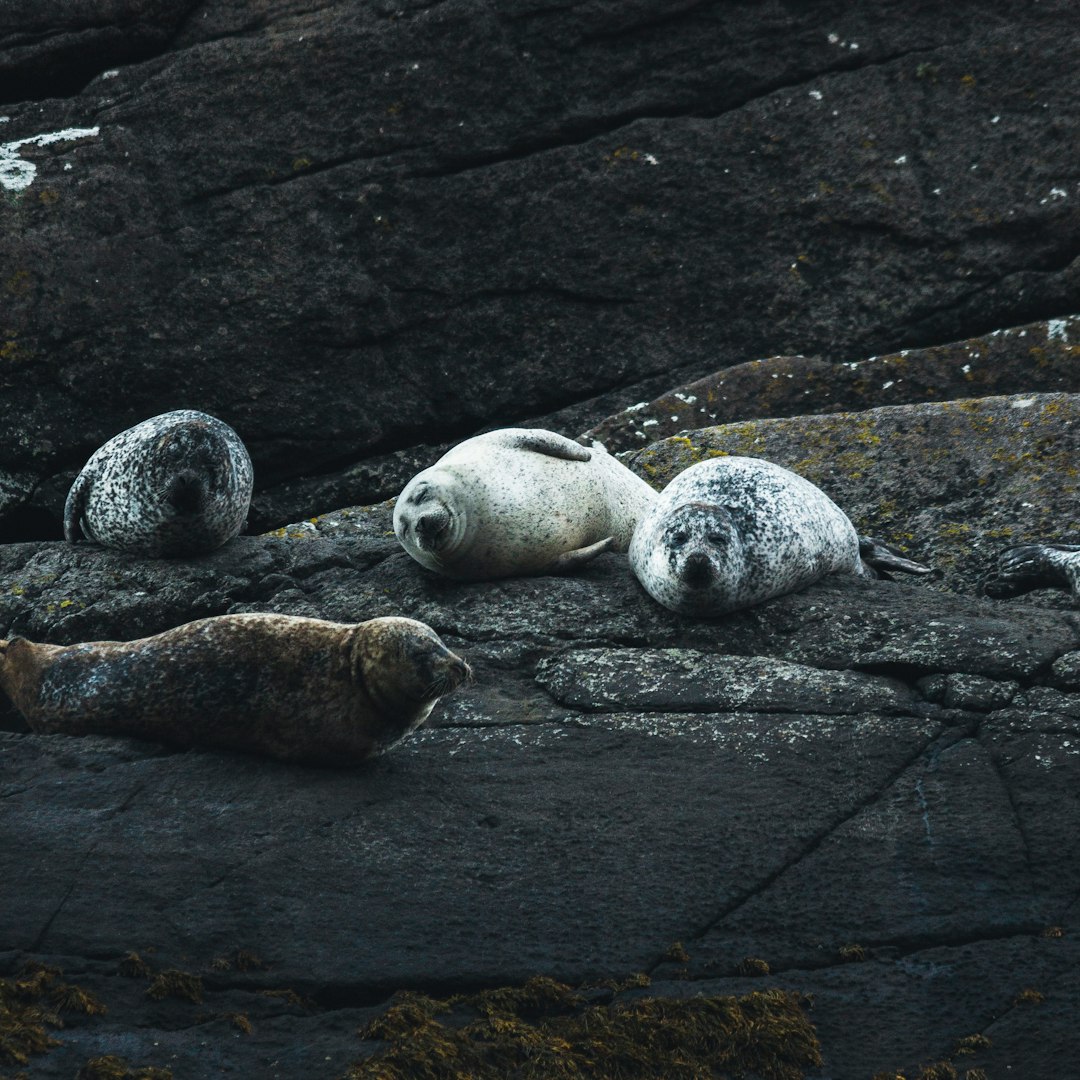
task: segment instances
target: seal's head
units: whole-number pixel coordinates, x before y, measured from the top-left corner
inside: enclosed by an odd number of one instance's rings
[[[654,599],[677,613],[697,616],[722,613],[736,608],[745,563],[742,541],[731,514],[725,507],[696,501],[681,503],[662,515],[648,519],[635,534],[631,549],[631,558],[640,581]]]
[[[147,468],[152,474],[162,506],[177,516],[195,517],[203,512],[215,492],[225,492],[235,483],[232,448],[219,430],[212,425],[208,420],[191,419],[166,429],[153,444]]]
[[[422,723],[439,697],[450,692],[472,677],[471,669],[465,661],[447,648],[435,632],[423,622],[403,617],[383,617],[359,624],[350,640],[350,669],[354,682],[362,685],[387,722],[403,723],[402,735]]]
[[[458,498],[458,481],[451,471],[435,466],[415,476],[404,489],[396,502],[393,519],[394,532],[409,555],[429,569],[445,573],[464,542],[468,525],[465,509],[468,499]]]

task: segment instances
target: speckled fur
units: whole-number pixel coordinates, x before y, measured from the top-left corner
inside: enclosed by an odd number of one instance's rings
[[[278,614],[245,613],[198,620],[152,637],[130,642],[95,642],[66,646],[38,644],[19,638],[0,642],[0,684],[36,733],[130,735],[180,746],[207,746],[265,754],[285,760],[331,765],[353,765],[384,751],[425,722],[437,700],[471,675],[467,663],[448,650],[430,627],[410,619],[390,617],[352,625]]]
[[[253,476],[250,456],[236,432],[222,421],[199,411],[183,410],[157,415],[113,437],[92,455],[71,488],[65,508],[65,537],[75,543],[81,535],[104,546],[155,557],[198,554],[216,549],[238,534],[245,525],[250,504]]]
[[[758,458],[724,457],[701,462],[678,475],[661,494],[657,503],[639,524],[629,549],[631,567],[645,589],[662,605],[680,613],[699,616],[720,616],[805,587],[830,572],[868,573],[860,560],[858,534],[849,519],[821,490],[793,472]]]
[[[984,586],[986,592],[997,599],[1019,595],[1040,588],[1056,588],[1069,591],[1080,600],[1080,545],[1026,544],[1007,549],[999,555],[996,568]]]
[[[603,550],[626,551],[637,522],[657,498],[653,489],[600,447],[589,449],[558,434],[540,429],[502,429],[464,441],[410,481],[397,500],[394,516],[395,534],[411,556],[427,568],[455,578],[475,580],[551,572],[575,566]],[[443,523],[439,535],[423,538],[424,523],[438,516]]]

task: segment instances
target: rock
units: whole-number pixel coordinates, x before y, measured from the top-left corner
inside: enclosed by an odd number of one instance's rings
[[[103,1054],[183,1075],[340,1076],[375,1048],[355,1034],[405,988],[445,995],[551,976],[609,1001],[611,981],[642,972],[661,999],[781,988],[814,996],[813,1021],[832,1080],[979,1068],[991,1075],[1066,1076],[1078,1060],[1080,631],[1073,598],[1048,590],[1001,602],[977,594],[999,548],[1022,541],[1076,539],[1076,84],[1065,77],[1077,49],[1073,4],[838,5],[769,8],[652,0],[560,6],[461,0],[354,3],[15,0],[0,18],[0,542],[0,579],[0,633],[58,642],[143,636],[207,614],[263,609],[352,621],[393,613],[424,619],[476,668],[476,684],[439,705],[428,726],[384,758],[352,771],[302,769],[243,755],[176,751],[136,740],[32,736],[10,710],[0,717],[1,1000],[44,963],[109,1007],[92,1015],[61,994],[62,1043],[32,1057],[32,1076],[67,1080]],[[708,454],[761,454],[808,475],[869,532],[942,570],[930,583],[836,578],[721,620],[693,622],[652,604],[620,555],[605,554],[578,574],[465,585],[426,574],[395,543],[386,499],[448,445],[487,427],[534,423],[631,447],[630,464],[657,486]],[[178,406],[205,409],[234,426],[253,452],[258,490],[250,534],[199,560],[150,561],[53,541],[69,483],[95,447],[134,422]]]
[[[281,0],[264,5],[103,0],[72,16],[65,5],[22,2],[0,36],[5,228],[0,233],[0,428],[5,431],[0,470],[32,477],[36,491],[4,493],[3,540],[57,536],[62,483],[104,440],[148,416],[177,407],[198,407],[230,423],[250,447],[260,489],[309,478],[312,496],[267,509],[258,528],[319,513],[321,478],[421,444],[443,444],[499,423],[550,414],[605,392],[635,387],[569,431],[573,435],[640,397],[637,385],[662,375],[669,386],[757,357],[800,352],[836,361],[963,338],[1073,309],[1079,226],[1070,193],[1076,88],[1059,74],[1072,62],[1075,11],[1063,0],[1027,12],[1005,3],[919,8],[889,0],[868,15],[837,6],[762,13],[656,0],[562,8],[520,2],[504,11],[470,0],[354,6]],[[348,498],[374,501],[394,493],[390,475]]]
[[[948,345],[903,350],[889,355],[839,364],[805,356],[780,356],[739,364],[670,391],[650,402],[638,403],[605,420],[579,437],[582,442],[601,441],[612,452],[631,450],[686,430],[762,418],[863,410],[877,406],[1029,393],[1035,391],[1076,392],[1080,387],[1076,358],[1080,353],[1080,315],[990,333]]]
[[[929,676],[918,681],[917,685],[927,699],[931,701],[940,702],[948,708],[965,709],[987,712],[1003,707],[1012,701],[1020,685],[1013,681],[1001,682],[980,676],[951,674]]]
[[[284,1077],[337,1074],[370,1050],[353,1033],[394,991],[516,984],[540,972],[575,984],[651,971],[663,996],[781,986],[821,995],[814,1020],[832,1076],[854,1078],[943,1056],[1030,983],[1075,1008],[1080,1001],[1065,974],[1075,962],[1076,826],[1069,796],[1079,777],[1075,694],[1040,684],[1058,658],[1080,650],[1074,615],[1018,601],[995,603],[910,583],[836,578],[719,621],[694,622],[657,607],[638,586],[623,555],[605,554],[579,574],[463,585],[425,572],[395,545],[386,505],[332,514],[261,537],[241,537],[201,560],[134,560],[86,545],[28,544],[0,547],[0,633],[63,640],[144,634],[204,613],[261,609],[354,620],[397,611],[425,619],[477,668],[477,684],[440,704],[429,726],[368,767],[342,771],[293,768],[246,755],[174,751],[133,740],[0,734],[6,830],[0,840],[0,873],[11,884],[0,945],[0,976],[11,977],[27,958],[55,965],[110,1006],[106,1017],[71,1018],[62,1046],[35,1060],[35,1075],[66,1077],[121,1038],[130,1061],[196,1074],[205,1060]],[[118,965],[134,950],[156,971],[182,970],[203,979],[203,1003],[145,997],[152,976],[122,978]],[[854,1003],[876,1022],[874,1040],[854,1039],[844,1020]],[[935,1009],[925,983],[928,970],[948,972],[949,1008]],[[927,702],[916,685],[930,675],[954,692],[950,704]],[[1023,687],[1013,708],[982,714],[1009,682]],[[766,960],[771,975],[734,974],[747,956]],[[241,972],[221,959],[244,953],[266,965]],[[676,940],[690,957],[678,967],[663,958]],[[1064,1010],[1052,1021],[1047,1046],[1064,1037]],[[995,964],[1008,965],[1009,981],[987,979]],[[1065,927],[1062,941],[1040,936],[1050,927]],[[242,1037],[237,1014],[255,1027]]]
[[[750,421],[687,432],[622,456],[622,460],[659,489],[684,468],[708,456],[731,454],[763,457],[796,471],[823,489],[851,518],[861,534],[879,536],[901,548],[905,555],[944,572],[939,587],[976,594],[1002,548],[1029,541],[1066,542],[1080,531],[1077,516],[1080,494],[1074,463],[1079,451],[1080,394],[1027,394],[1012,396],[875,408],[864,412]],[[1047,606],[1066,608],[1073,603],[1065,593],[1042,589],[1031,598]]]

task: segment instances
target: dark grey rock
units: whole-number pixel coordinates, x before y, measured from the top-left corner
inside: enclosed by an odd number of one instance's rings
[[[1080,316],[1075,315],[993,332],[951,344],[901,350],[893,354],[835,364],[819,357],[779,356],[739,364],[666,392],[653,401],[639,402],[599,423],[579,437],[582,442],[600,441],[612,452],[631,450],[686,430],[761,418],[857,411],[879,406],[1041,392],[1075,392],[1080,389],[1080,372],[1075,361],[1080,348]]]
[[[947,709],[965,709],[986,712],[1002,708],[1012,700],[1020,686],[1015,681],[1001,682],[980,676],[960,674],[926,676],[918,681],[917,686],[928,700],[942,703]]]
[[[203,3],[113,0],[78,7],[20,0],[0,28],[4,145],[37,170],[28,186],[3,192],[0,358],[0,468],[47,486],[0,506],[5,539],[45,537],[58,519],[57,481],[115,433],[168,408],[202,408],[234,426],[251,450],[260,489],[311,479],[310,499],[263,500],[259,527],[321,512],[322,478],[421,444],[443,444],[497,423],[545,415],[664,375],[668,387],[756,357],[803,352],[835,362],[966,337],[1074,311],[1080,219],[1071,192],[1077,88],[1062,76],[1075,54],[1075,10],[1064,0],[1029,8],[965,1],[943,10],[882,0],[864,14],[840,3],[770,10],[661,0],[562,7],[522,2],[507,8],[469,0],[415,4]],[[391,496],[397,478],[377,467],[365,492],[349,487],[348,502]],[[637,390],[568,428],[573,435],[639,398]],[[97,132],[57,142],[25,142],[66,130]]]
[[[1056,659],[1052,665],[1046,681],[1062,689],[1071,691],[1080,690],[1080,652],[1070,652]]]
[[[143,741],[27,735],[9,710],[0,733],[0,978],[30,960],[56,964],[110,1006],[105,1017],[64,1013],[63,1045],[33,1060],[31,1076],[69,1080],[89,1057],[111,1052],[185,1076],[337,1076],[370,1051],[354,1033],[402,987],[449,993],[546,974],[575,983],[647,970],[663,997],[787,986],[811,994],[829,1080],[916,1071],[979,1031],[993,1041],[969,1062],[992,1075],[1067,1077],[1078,1059],[1080,625],[1072,598],[1049,591],[992,603],[976,595],[998,549],[1025,540],[1071,540],[1077,496],[1076,297],[1080,223],[1075,195],[1077,21],[1071,3],[761,7],[647,0],[562,6],[460,0],[380,2],[102,0],[78,5],[20,0],[0,12],[0,156],[30,183],[0,190],[0,540],[54,536],[69,482],[91,451],[122,428],[173,407],[203,408],[235,426],[256,459],[254,534],[199,560],[153,561],[45,542],[0,545],[0,632],[59,642],[144,636],[206,614],[267,609],[350,621],[402,612],[427,621],[475,666],[477,683],[441,702],[429,726],[384,758],[351,771],[300,769],[240,754],[176,753]],[[396,544],[385,499],[451,442],[502,423],[536,421],[574,436],[634,403],[656,401],[647,432],[699,427],[686,386],[719,371],[703,388],[742,395],[719,420],[888,405],[865,413],[739,422],[669,440],[636,455],[635,466],[656,485],[709,453],[759,453],[804,472],[860,525],[942,569],[934,582],[831,580],[722,620],[694,622],[654,606],[617,555],[604,555],[578,575],[463,586],[421,571]],[[118,974],[131,949],[157,971],[174,967],[202,976],[204,1002],[148,998],[149,979]],[[964,394],[1007,396],[946,405],[898,403]],[[750,957],[768,962],[771,975],[734,977]],[[262,958],[238,970],[238,949]],[[690,960],[665,960],[679,940]]]
[[[401,987],[444,993],[547,974],[575,983],[643,970],[671,978],[667,947],[680,940],[690,953],[684,987],[710,991],[747,957],[764,958],[787,986],[824,995],[818,1024],[831,1077],[848,1078],[923,1061],[990,1020],[983,956],[1007,945],[1022,977],[1049,987],[1070,942],[1041,942],[1046,927],[1073,928],[1080,859],[1070,796],[1080,755],[1071,694],[1029,684],[1080,644],[1073,613],[944,593],[914,583],[835,578],[722,620],[694,622],[657,607],[634,581],[624,556],[604,555],[575,577],[543,577],[467,585],[430,575],[396,547],[386,505],[331,514],[260,537],[241,537],[201,560],[128,560],[116,553],[58,543],[0,547],[0,631],[65,641],[148,633],[204,613],[272,609],[349,620],[394,612],[426,619],[476,667],[477,683],[442,702],[428,727],[370,766],[344,771],[290,768],[261,758],[196,751],[181,754],[133,740],[0,734],[1,874],[10,885],[0,941],[0,976],[30,958],[57,964],[111,1006],[107,1017],[75,1019],[62,1047],[35,1061],[35,1075],[69,1077],[86,1058],[122,1043],[132,1061],[186,1070],[232,1067],[290,1077],[336,1074],[370,1050],[352,1032]],[[117,976],[119,960],[134,949],[156,969],[177,968],[203,976],[205,1002],[146,999],[147,981]],[[871,974],[894,1011],[869,1042],[844,1032],[844,1015],[879,1015],[864,999]],[[925,701],[915,684],[929,675],[964,695],[962,712]],[[1011,682],[1024,684],[1015,706],[983,718],[969,708]],[[921,970],[948,970],[953,1004],[938,1011]],[[1071,1038],[1064,1012],[1049,1011],[1048,1060]],[[268,967],[243,973],[214,964],[239,949],[255,952]],[[305,1007],[259,993],[290,988],[309,1001]],[[869,963],[842,963],[841,949],[859,944]],[[1052,712],[1026,704],[1034,692],[1056,695]],[[228,1016],[247,1015],[255,1032],[242,1037]],[[723,984],[747,991],[762,981],[743,977]]]
[[[537,681],[560,702],[579,710],[608,712],[635,709],[663,712],[701,712],[723,710],[755,712],[801,712],[824,715],[875,712],[912,714],[916,699],[910,688],[897,680],[850,671],[821,671],[801,665],[765,659],[719,656],[686,649],[591,649],[566,651],[538,665]]]

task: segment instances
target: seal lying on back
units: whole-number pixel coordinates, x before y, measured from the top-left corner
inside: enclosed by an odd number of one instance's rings
[[[393,527],[399,540],[413,558],[427,568],[457,579],[480,580],[507,576],[562,572],[574,568],[606,550],[626,551],[638,519],[658,497],[651,487],[601,448],[590,449],[548,430],[511,428],[486,433],[461,443],[408,483],[396,502]]]
[[[384,751],[426,721],[437,699],[471,676],[467,663],[447,649],[429,626],[407,618],[378,618],[357,625],[275,614],[244,613],[202,619],[150,637],[130,642],[96,642],[64,646],[38,644],[19,638],[0,642],[0,685],[38,733],[127,735],[181,746],[206,746],[264,754],[288,761],[330,765],[354,765]]]
[[[654,599],[672,611],[695,616],[716,616],[746,608],[778,595],[796,591],[835,571],[875,577],[875,570],[929,573],[930,569],[906,560],[880,541],[859,537],[847,516],[816,486],[793,472],[759,458],[724,457],[695,464],[674,478],[636,528],[629,551],[630,565],[641,584]]]
[[[65,506],[64,529],[67,541],[76,542],[81,535],[104,546],[155,557],[199,554],[214,550],[239,533],[247,519],[254,476],[249,455],[237,433],[225,423],[200,411],[180,410],[157,415],[118,434],[98,449],[90,458],[70,489]]]
[[[1054,588],[1071,591],[1074,596],[1080,598],[1080,545],[1036,544],[1024,544],[1007,549],[999,555],[996,569],[983,584],[983,591],[991,597],[1001,599],[1020,595],[1038,588]]]

